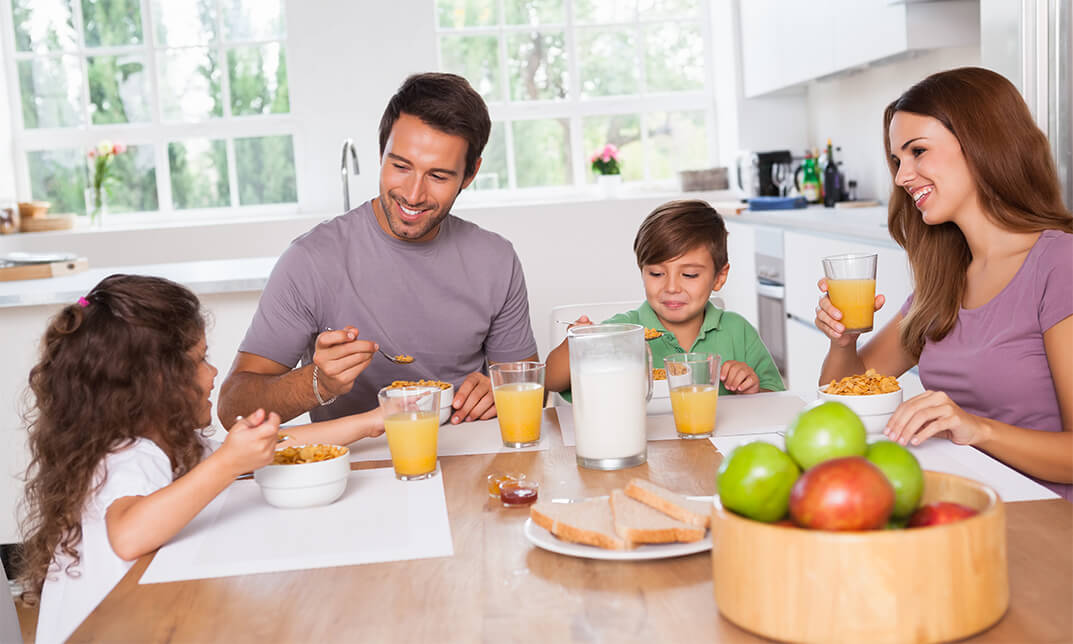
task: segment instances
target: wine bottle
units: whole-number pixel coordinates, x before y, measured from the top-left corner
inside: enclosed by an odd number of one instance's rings
[[[827,162],[824,172],[824,194],[823,198],[824,206],[832,209],[841,198],[842,189],[841,182],[841,177],[835,160],[833,156],[832,140],[828,139],[826,149]]]

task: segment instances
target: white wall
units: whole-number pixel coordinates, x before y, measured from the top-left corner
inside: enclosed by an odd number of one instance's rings
[[[968,47],[933,50],[883,63],[872,65],[858,72],[809,83],[807,96],[808,138],[811,146],[822,147],[830,137],[834,145],[842,147],[843,170],[847,179],[857,179],[859,198],[877,198],[886,203],[892,185],[883,151],[882,114],[886,106],[912,85],[933,73],[947,69],[980,64],[979,47]]]

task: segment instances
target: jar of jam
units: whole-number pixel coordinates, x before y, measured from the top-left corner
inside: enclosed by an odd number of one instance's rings
[[[504,507],[525,507],[530,505],[536,501],[538,497],[538,490],[539,486],[536,482],[530,481],[523,480],[519,481],[509,481],[500,485],[500,498],[501,502]]]
[[[509,473],[495,472],[487,476],[487,487],[489,496],[495,498],[500,498],[500,489],[502,484],[509,482],[517,482],[526,479],[525,474],[519,473]]]

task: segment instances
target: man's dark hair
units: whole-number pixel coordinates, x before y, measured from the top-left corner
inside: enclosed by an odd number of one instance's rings
[[[383,114],[379,128],[379,145],[381,159],[394,124],[402,113],[413,115],[430,126],[447,134],[459,136],[468,142],[466,157],[465,178],[471,177],[476,171],[478,161],[490,135],[491,122],[487,107],[482,98],[462,76],[446,73],[424,73],[409,76],[389,102]]]

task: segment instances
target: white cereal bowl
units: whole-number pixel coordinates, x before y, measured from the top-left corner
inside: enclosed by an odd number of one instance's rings
[[[440,394],[440,411],[439,416],[441,425],[448,422],[451,416],[453,410],[452,405],[454,394],[453,386],[443,389]]]
[[[856,413],[861,418],[867,432],[881,432],[885,427],[887,422],[895,410],[903,400],[903,391],[900,389],[896,391],[881,394],[849,395],[826,394],[827,384],[818,388],[818,398],[825,400],[831,400],[843,403]]]
[[[660,380],[653,380],[652,391],[652,395],[646,406],[646,414],[668,414],[672,412],[670,400],[669,385],[666,379]]]
[[[254,471],[254,479],[258,484],[265,499],[270,505],[281,508],[299,508],[326,505],[335,501],[345,492],[349,478],[350,468],[349,449],[343,447],[346,451],[341,455],[331,459],[311,463],[272,465],[268,465]]]

